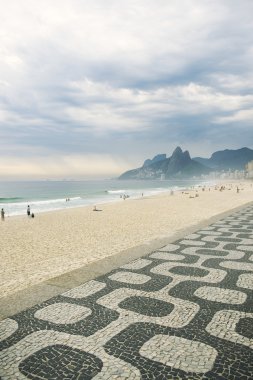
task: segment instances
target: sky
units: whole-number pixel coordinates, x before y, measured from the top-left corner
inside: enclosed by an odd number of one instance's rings
[[[165,153],[169,156],[178,145],[193,156],[209,157],[215,150],[236,149],[246,146],[253,149],[253,0],[20,0],[0,0],[0,179],[82,178],[105,178],[117,176],[126,170],[141,166],[144,160],[160,153]]]

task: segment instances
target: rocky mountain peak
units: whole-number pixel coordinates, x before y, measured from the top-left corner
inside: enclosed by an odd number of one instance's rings
[[[159,154],[155,156],[152,160],[148,159],[144,161],[143,167],[146,167],[152,164],[156,163],[160,161],[166,160],[166,154]]]
[[[170,159],[171,163],[176,162],[185,162],[183,163],[190,161],[191,159],[190,155],[188,151],[183,152],[181,148],[179,147],[177,147],[174,151]]]
[[[176,157],[178,157],[182,155],[183,153],[182,149],[180,149],[182,148],[178,146],[173,152],[171,158]]]
[[[190,160],[191,158],[188,150],[186,150],[183,154],[185,159]]]

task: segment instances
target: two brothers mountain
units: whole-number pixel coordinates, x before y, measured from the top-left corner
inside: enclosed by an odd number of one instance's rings
[[[151,159],[146,159],[142,167],[128,171],[122,174],[118,179],[158,179],[163,178],[167,179],[176,178],[187,178],[196,176],[197,177],[207,174],[213,171],[229,170],[244,170],[247,163],[253,159],[253,150],[247,148],[243,148],[236,150],[226,150],[213,153],[210,159],[198,157],[192,159],[188,151],[183,152],[181,148],[177,147],[174,151],[171,157],[167,158],[166,154],[160,154]]]

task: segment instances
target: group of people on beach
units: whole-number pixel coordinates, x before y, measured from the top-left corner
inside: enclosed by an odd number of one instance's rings
[[[35,214],[34,216],[34,213],[31,213],[30,206],[31,205],[28,205],[27,210],[27,216],[33,218],[34,218]]]
[[[121,195],[120,194],[120,198],[122,198],[124,200],[128,198],[130,198],[130,196],[125,194]]]
[[[27,216],[33,218],[35,217],[34,213],[31,213],[30,206],[31,205],[28,205],[27,210]],[[4,221],[5,219],[5,212],[3,207],[1,210],[1,220]]]

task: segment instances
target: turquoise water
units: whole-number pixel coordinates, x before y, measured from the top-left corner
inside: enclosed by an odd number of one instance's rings
[[[98,180],[96,181],[38,181],[0,182],[0,208],[4,208],[7,216],[26,214],[27,205],[29,204],[31,208],[31,212],[38,213],[48,211],[92,205],[116,201],[120,201],[123,194],[128,195],[132,198],[137,198],[143,196],[154,195],[163,192],[172,190],[183,189],[198,185],[200,181],[188,180],[166,180],[162,181],[148,180],[139,181],[135,180]],[[66,202],[66,197],[71,200]]]

